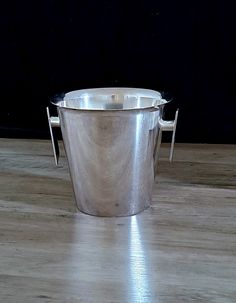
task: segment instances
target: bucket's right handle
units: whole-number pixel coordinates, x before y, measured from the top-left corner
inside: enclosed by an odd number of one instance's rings
[[[156,154],[157,152],[157,159],[159,156],[159,154],[162,137],[162,131],[172,131],[172,135],[171,146],[170,150],[169,161],[171,162],[173,161],[173,157],[175,140],[176,129],[178,117],[179,110],[178,108],[175,114],[175,119],[170,121],[163,120],[161,117],[158,122],[159,127],[159,131],[157,145]]]
[[[178,108],[175,114],[175,117],[173,130],[172,135],[171,147],[170,152],[169,161],[172,162],[173,158],[174,149],[175,139],[176,129],[178,117],[179,110]]]

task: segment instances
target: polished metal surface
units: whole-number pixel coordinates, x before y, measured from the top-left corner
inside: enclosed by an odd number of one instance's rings
[[[65,95],[63,99],[57,102],[60,124],[65,148],[69,164],[70,172],[78,208],[83,212],[98,216],[124,216],[136,214],[150,206],[154,176],[154,149],[158,133],[160,114],[160,107],[166,103],[158,92],[148,90],[136,89],[109,88],[107,89],[92,89],[72,92]]]

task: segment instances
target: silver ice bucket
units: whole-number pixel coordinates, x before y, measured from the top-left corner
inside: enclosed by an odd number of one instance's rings
[[[68,93],[54,103],[57,107],[62,134],[77,205],[79,210],[90,215],[101,216],[125,216],[137,214],[150,206],[153,185],[154,181],[155,151],[158,134],[160,115],[161,110],[166,102],[157,91],[142,89],[120,88],[99,88],[74,91]]]

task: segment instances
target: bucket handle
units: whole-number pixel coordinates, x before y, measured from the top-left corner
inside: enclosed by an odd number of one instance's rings
[[[58,166],[59,156],[59,146],[57,138],[56,137],[54,133],[53,135],[53,128],[56,127],[60,127],[60,122],[59,117],[56,117],[50,116],[49,108],[47,106],[46,109],[47,115],[49,127],[51,140],[53,150],[54,158],[56,166]],[[55,140],[54,138],[55,136]]]
[[[159,127],[159,131],[157,145],[156,152],[157,158],[158,160],[159,155],[160,147],[162,139],[162,131],[172,131],[172,135],[171,146],[170,150],[169,161],[171,162],[173,161],[173,157],[175,140],[176,129],[178,117],[179,109],[177,109],[175,115],[175,119],[170,121],[164,120],[161,117],[158,122]]]

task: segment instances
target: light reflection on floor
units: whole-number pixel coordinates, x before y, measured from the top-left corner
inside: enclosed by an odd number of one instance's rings
[[[150,288],[148,278],[146,259],[142,244],[138,225],[137,216],[131,216],[130,239],[130,275],[131,279],[130,284],[132,288],[131,294],[131,298],[130,302],[146,303],[150,303],[152,298],[151,297]]]
[[[108,231],[105,238],[102,230],[93,230],[93,233],[89,232],[89,222],[96,220],[102,220],[104,219],[89,216],[74,220],[72,244],[69,251],[69,256],[66,267],[65,274],[73,280],[73,286],[69,284],[64,286],[69,291],[73,290],[75,293],[80,292],[85,279],[90,279],[90,283],[94,285],[92,295],[100,297],[104,294],[103,286],[108,291],[108,296],[119,298],[119,302],[134,303],[158,303],[157,298],[155,298],[150,280],[150,269],[147,252],[142,242],[143,240],[139,228],[139,221],[137,216],[133,216],[126,219],[112,219],[118,222],[127,222],[128,224],[117,227],[117,224],[113,224],[111,219],[107,219]],[[113,288],[110,284],[110,279],[123,287]],[[123,243],[124,249],[120,250],[120,243]],[[114,243],[107,254],[110,243]],[[95,286],[100,283],[103,287],[100,288]],[[76,280],[76,291],[73,287]],[[81,224],[86,219],[87,224]],[[94,250],[90,249],[94,246]]]

